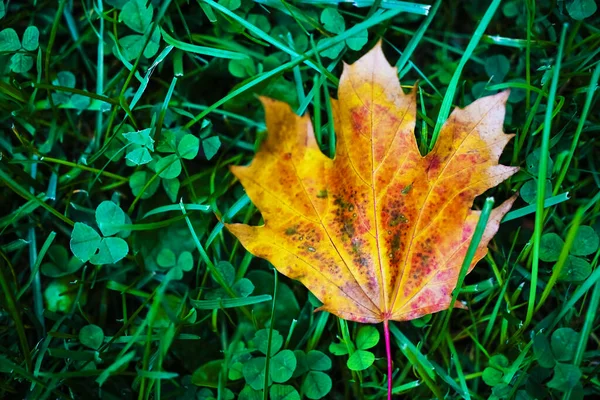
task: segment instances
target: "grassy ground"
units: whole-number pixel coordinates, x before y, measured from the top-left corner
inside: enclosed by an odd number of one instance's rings
[[[320,143],[325,154],[334,154],[329,94],[335,97],[342,61],[353,62],[380,39],[391,63],[397,63],[402,84],[408,87],[419,81],[420,118],[416,136],[424,150],[453,105],[464,106],[480,96],[511,88],[505,131],[517,133],[503,156],[503,163],[523,168],[514,178],[487,193],[499,202],[517,190],[521,196],[490,247],[490,253],[464,282],[460,295],[470,310],[454,310],[447,325],[444,312],[411,322],[391,324],[395,394],[409,398],[462,398],[575,399],[600,395],[598,335],[600,199],[598,166],[600,119],[597,87],[600,71],[600,19],[593,0],[537,1],[439,1],[429,6],[390,0],[338,4],[337,0],[244,0],[152,1],[136,0],[26,1],[0,0],[0,196],[3,209],[0,218],[0,398],[21,398],[330,399],[380,399],[386,396],[386,360],[381,328],[346,322],[326,313],[312,313],[318,301],[301,285],[275,273],[267,262],[251,257],[223,227],[220,221],[258,222],[260,216],[227,168],[248,162],[264,134],[264,118],[256,93],[284,100],[300,113],[309,111],[321,132]],[[266,353],[273,354],[265,372]]]

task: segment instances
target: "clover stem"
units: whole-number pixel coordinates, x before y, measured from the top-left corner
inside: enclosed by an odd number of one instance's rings
[[[383,322],[386,351],[387,361],[388,394],[387,398],[390,400],[392,399],[392,359],[391,352],[390,339],[389,324],[387,319],[383,321]]]

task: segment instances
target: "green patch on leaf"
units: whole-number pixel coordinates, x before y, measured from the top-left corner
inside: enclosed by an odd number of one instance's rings
[[[325,371],[329,370],[332,366],[331,359],[327,355],[320,351],[316,350],[310,350],[306,355],[306,360],[307,366],[310,370],[321,371]]]
[[[578,257],[573,256],[569,255],[560,273],[559,278],[560,281],[569,282],[579,282],[583,281],[591,274],[592,270],[591,264],[587,261]]]
[[[95,265],[115,264],[122,259],[128,254],[129,250],[127,242],[121,238],[115,237],[106,237],[108,238],[103,238],[99,246],[99,251],[90,260],[91,263]]]
[[[118,205],[111,201],[103,201],[97,208],[95,213],[96,221],[100,230],[104,236],[110,236],[118,234],[121,230],[121,226],[125,224],[125,214],[121,208]]]
[[[43,296],[45,301],[46,309],[52,312],[59,312],[64,313],[69,312],[74,302],[76,291],[73,286],[69,284],[69,278],[61,278],[53,280],[45,287]]]
[[[46,255],[46,262],[41,267],[41,273],[46,276],[56,278],[69,275],[79,270],[84,263],[76,257],[69,258],[68,251],[62,245],[52,245],[49,249]]]
[[[81,328],[78,336],[81,344],[94,350],[98,350],[102,344],[104,339],[104,334],[102,328],[96,325],[90,324]]]
[[[83,262],[89,261],[97,251],[102,241],[102,238],[94,229],[83,223],[76,222],[73,230],[71,234],[70,247],[73,254]]]
[[[540,244],[540,256],[539,256],[542,261],[549,262],[557,261],[563,246],[564,246],[564,241],[555,233],[547,233],[542,236]]]
[[[150,181],[153,176],[153,174],[147,171],[137,171],[130,176],[129,183],[131,189],[134,196],[137,196],[144,191],[140,198],[145,199],[150,198],[156,191],[158,188],[160,183],[160,179],[154,179],[151,183]]]
[[[579,226],[572,246],[570,250],[570,254],[577,256],[586,256],[595,253],[598,249],[600,241],[598,234],[594,230],[591,226],[587,226]]]
[[[326,374],[322,372],[318,371],[309,371],[306,376],[302,385],[302,391],[307,398],[310,399],[315,400],[323,398],[331,391],[332,387],[332,381],[330,377]]]
[[[254,344],[258,350],[262,353],[266,355],[267,353],[269,329],[263,329],[256,332],[254,339]],[[271,345],[271,356],[277,353],[281,348],[283,344],[283,338],[277,330],[273,330],[272,334]]]
[[[529,204],[535,204],[537,197],[538,186],[537,179],[533,179],[524,183],[519,192],[522,199]],[[550,180],[546,180],[545,193],[545,199],[552,197],[552,185]]]
[[[273,384],[269,390],[270,400],[300,400],[300,396],[296,389],[292,386],[289,385]]]
[[[151,3],[146,8],[147,0],[131,0],[124,5],[119,15],[119,21],[123,22],[131,29],[139,33],[144,33],[146,29],[152,21],[153,11],[153,7]]]
[[[352,50],[357,51],[361,50],[368,41],[368,32],[365,28],[352,36],[346,39],[345,44]]]
[[[541,149],[538,148],[531,152],[526,158],[526,166],[529,173],[535,176],[539,174],[540,155]],[[553,170],[554,164],[552,159],[547,155],[547,172],[546,176],[551,176]]]
[[[582,375],[582,374],[578,367],[570,364],[557,363],[554,369],[554,374],[552,378],[548,383],[548,387],[555,389],[562,392],[565,392],[575,387],[578,383]]]
[[[200,144],[200,140],[195,136],[190,134],[186,134],[182,138],[177,147],[178,152],[180,157],[186,159],[191,160],[195,158],[199,151]]]
[[[326,8],[322,11],[320,19],[323,24],[323,27],[328,31],[335,34],[342,34],[345,30],[345,22],[343,16],[339,13],[337,9],[333,8]]]
[[[254,62],[251,58],[244,58],[242,59],[234,59],[229,61],[228,65],[228,69],[231,74],[235,77],[240,78],[245,78],[250,76],[254,76],[256,73],[256,66]]]
[[[251,386],[254,390],[262,390],[264,385],[265,377],[265,362],[267,358],[263,357],[252,358],[252,359],[245,363],[242,371],[247,384]],[[270,376],[268,380],[271,380]]]
[[[553,368],[556,362],[551,349],[550,343],[546,337],[542,334],[537,334],[533,339],[533,351],[536,358],[540,366],[547,368]]]
[[[35,26],[28,26],[23,35],[22,45],[25,50],[30,51],[34,51],[38,49],[39,45],[39,29]]]
[[[370,367],[373,363],[375,359],[374,354],[369,351],[363,350],[357,350],[348,358],[347,364],[348,368],[354,371],[361,371],[365,370]]]
[[[12,52],[17,51],[21,48],[21,44],[17,33],[14,29],[10,28],[6,28],[0,32],[0,52]]]
[[[176,178],[172,178],[174,179],[162,179],[162,184],[166,194],[173,203],[177,202],[179,190],[181,185],[179,180]]]
[[[218,3],[223,6],[232,11],[236,10],[237,9],[242,5],[241,0],[219,0]]]
[[[168,179],[173,179],[178,177],[182,171],[182,167],[181,162],[178,156],[174,154],[172,154],[165,157],[158,159],[155,166],[155,170],[161,178]]]
[[[202,365],[195,370],[192,375],[191,383],[197,386],[215,388],[217,388],[219,383],[219,375],[221,371],[223,360],[218,359],[216,360],[212,360]]]
[[[380,337],[379,331],[373,326],[369,325],[365,325],[360,327],[356,336],[356,347],[361,350],[365,350],[376,346],[379,341]]]
[[[579,334],[570,328],[559,328],[552,333],[551,342],[552,351],[557,361],[566,362],[573,360],[579,341]]]
[[[330,46],[326,49],[320,52],[321,56],[333,59],[337,58],[342,51],[344,50],[345,46],[344,42],[339,42]],[[325,38],[327,39],[323,39],[319,40],[319,46],[328,44],[332,42],[332,38]]]
[[[211,160],[216,154],[221,146],[221,142],[218,136],[212,136],[202,141],[202,148],[205,156],[207,160]]]
[[[144,57],[149,58],[153,57],[158,51],[160,44],[161,35],[159,30],[155,29],[145,48],[147,35],[128,35],[119,40],[119,44],[121,45],[123,57],[128,61],[132,61],[139,57],[141,53]]]
[[[277,383],[283,383],[289,380],[292,376],[296,367],[297,363],[296,358],[293,351],[289,350],[283,350],[271,358],[270,363],[269,373],[272,380]]]
[[[487,58],[485,62],[485,70],[488,77],[492,78],[494,83],[502,83],[504,80],[510,69],[510,63],[507,57],[503,55],[499,54]]]
[[[595,0],[568,0],[566,6],[567,10],[570,16],[575,20],[580,21],[584,19],[588,18],[595,14],[597,10],[597,5]]]
[[[154,151],[154,141],[150,135],[152,130],[150,127],[146,129],[137,131],[127,132],[122,134],[126,141],[132,144],[135,144],[146,147],[151,151]]]
[[[15,53],[11,58],[11,64],[10,66],[11,70],[17,73],[25,73],[29,71],[33,66],[34,61],[33,57],[27,54],[21,53]]]

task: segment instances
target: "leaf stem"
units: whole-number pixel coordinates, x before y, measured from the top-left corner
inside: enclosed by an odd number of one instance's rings
[[[274,284],[271,315],[269,330],[268,335],[267,352],[265,362],[265,373],[263,391],[263,400],[268,400],[269,391],[268,391],[270,371],[270,363],[272,343],[274,325],[275,321],[276,303],[277,297],[278,275],[277,270],[273,267],[274,275]]]
[[[387,363],[387,372],[388,394],[387,396],[388,400],[392,400],[392,360],[390,340],[389,322],[386,318],[383,322],[386,351]]]
[[[68,161],[50,157],[42,156],[44,157],[40,157],[39,162],[42,162],[59,164],[86,171],[92,172],[103,175],[110,178],[116,179],[122,181],[128,181],[129,178],[121,176],[120,175],[105,171],[96,168],[90,167],[80,164],[75,163]]]

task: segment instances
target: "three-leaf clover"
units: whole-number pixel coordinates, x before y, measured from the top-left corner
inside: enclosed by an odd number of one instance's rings
[[[91,102],[90,97],[78,94],[72,94],[61,90],[52,93],[52,99],[54,103],[58,105],[63,104],[69,104],[76,109],[81,111],[87,109]],[[76,84],[76,77],[71,71],[59,71],[53,82],[54,85],[70,88],[75,88]],[[102,102],[102,105],[107,105],[107,103]]]
[[[268,384],[267,390],[270,399],[288,400],[299,399],[305,397],[311,399],[321,399],[329,393],[332,387],[332,380],[324,371],[331,369],[332,365],[331,359],[325,354],[317,350],[311,350],[306,353],[301,350],[290,351],[282,348],[284,340],[277,330],[272,331],[269,345],[269,329],[263,329],[256,332],[250,349],[247,349],[243,343],[237,343],[229,350],[233,355],[229,364],[229,379],[234,380],[245,378],[246,385],[239,395],[240,399],[262,398],[265,380],[265,372],[266,355],[270,352]],[[304,376],[301,386],[301,393],[293,386],[285,382]],[[253,356],[252,352],[260,352],[260,356]]]
[[[287,381],[292,377],[297,365],[296,357],[293,351],[287,349],[281,350],[283,343],[283,338],[276,329],[272,331],[269,351],[269,329],[263,329],[256,332],[253,342],[256,349],[264,355],[270,354],[270,362],[268,382],[283,383]],[[246,381],[253,389],[258,390],[264,389],[266,357],[261,356],[252,358],[245,363],[242,369],[242,373]]]
[[[152,4],[146,7],[147,0],[131,0],[123,6],[119,15],[119,21],[124,23],[129,28],[138,33],[124,36],[119,39],[119,44],[121,48],[121,53],[127,61],[131,61],[143,54],[144,57],[149,58],[153,57],[159,50],[161,34],[159,29],[155,28],[145,48],[144,47],[149,34],[148,29],[151,25],[154,10]]]
[[[586,279],[592,273],[592,265],[582,257],[595,253],[600,245],[600,239],[598,235],[592,227],[584,225],[579,227],[577,231],[568,256],[559,276],[559,280],[569,282],[580,282]],[[558,261],[564,242],[558,234],[554,233],[547,233],[542,236],[540,244],[540,260],[547,262],[553,262]]]
[[[345,44],[352,50],[359,51],[368,42],[368,31],[365,29],[346,39],[345,42],[340,42],[321,52],[322,56],[334,59],[344,50]],[[322,12],[320,18],[324,28],[329,32],[336,35],[343,33],[345,30],[345,22],[343,16],[334,8],[325,8]],[[327,38],[319,40],[319,45],[324,44],[331,40],[331,38]]]
[[[541,155],[541,149],[538,148],[531,152],[526,159],[526,166],[527,172],[531,175],[532,179],[526,181],[521,188],[519,192],[522,199],[529,204],[533,204],[536,203],[538,183],[537,177],[539,173],[539,166]],[[552,184],[549,178],[547,179],[545,185],[545,198],[552,197]],[[550,177],[552,173],[554,164],[552,160],[548,154],[547,159],[547,172],[546,176]]]
[[[343,355],[350,354],[347,364],[348,368],[355,371],[361,371],[370,367],[376,359],[373,353],[367,350],[377,345],[380,339],[379,331],[373,326],[366,325],[359,328],[355,339],[355,343],[348,343],[344,342],[336,343],[331,343],[329,350],[332,354],[340,356]]]
[[[8,28],[0,31],[0,52],[16,52],[11,56],[10,63],[10,68],[13,72],[20,73],[26,73],[33,67],[34,59],[28,52],[32,52],[37,50],[39,46],[39,31],[37,27],[33,26],[28,26],[23,34],[23,38],[22,43],[19,39],[17,32],[13,28]]]
[[[193,160],[198,154],[200,149],[200,139],[193,135],[177,129],[163,131],[160,139],[155,148],[151,127],[144,130],[124,133],[122,135],[129,148],[126,156],[129,165],[147,165],[154,173],[140,169],[131,175],[129,183],[134,195],[145,199],[151,197],[156,191],[161,183],[170,200],[176,203],[180,185],[179,176],[183,170],[182,163],[183,159]],[[155,151],[163,153],[170,153],[163,157],[153,152]],[[114,148],[115,156],[120,149]],[[160,179],[155,179],[157,174]]]
[[[509,365],[508,359],[502,354],[498,354],[491,357],[489,361],[489,366],[484,369],[482,377],[483,381],[489,386],[496,386],[500,385],[504,383],[504,374]]]
[[[151,131],[151,127],[143,130],[124,133],[122,135],[129,144],[129,148],[126,155],[127,160],[134,165],[143,165],[149,163],[152,159],[151,151],[154,152],[154,141],[150,135]]]
[[[162,268],[169,269],[169,275],[171,279],[178,280],[183,277],[183,273],[192,270],[193,266],[193,257],[191,253],[187,251],[182,252],[178,257],[171,249],[163,248],[158,254],[156,262]]]
[[[96,230],[84,223],[76,222],[71,235],[70,246],[72,253],[82,262],[90,262],[95,265],[114,264],[121,260],[128,254],[129,250],[127,242],[123,238],[111,236],[123,232],[122,226],[126,224],[126,218],[125,214],[120,207],[111,201],[104,201],[97,207],[95,215],[97,224],[103,236],[100,235]]]
[[[347,361],[347,365],[350,370],[361,371],[367,369],[373,364],[375,357],[373,353],[366,350],[373,347],[379,342],[380,335],[378,330],[375,327],[367,325],[368,326],[361,326],[357,333],[355,341],[357,350],[352,353]]]
[[[215,266],[225,284],[232,288],[240,297],[247,297],[253,292],[255,288],[253,283],[249,279],[245,278],[237,279],[236,276],[235,269],[232,264],[226,261],[220,261]],[[229,297],[223,288],[219,288],[206,295],[206,299],[215,299]]]
[[[553,332],[550,341],[542,334],[534,336],[533,347],[534,354],[540,366],[544,368],[553,368],[553,377],[547,384],[548,387],[563,392],[576,388],[582,375],[580,369],[575,365],[571,364],[575,357],[579,343],[580,337],[579,333],[570,328],[566,327],[557,329]]]
[[[306,353],[303,361],[306,372],[306,375],[301,387],[303,394],[310,399],[320,399],[326,396],[331,391],[332,385],[332,380],[324,371],[329,370],[332,366],[331,360],[327,355],[320,351],[316,350],[312,350]],[[295,352],[295,353],[299,359],[298,354],[305,354],[300,351]]]
[[[41,273],[46,276],[56,278],[69,275],[80,269],[84,263],[76,257],[70,257],[66,248],[60,245],[53,245],[48,250],[47,255],[47,260],[41,267]]]

